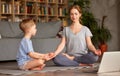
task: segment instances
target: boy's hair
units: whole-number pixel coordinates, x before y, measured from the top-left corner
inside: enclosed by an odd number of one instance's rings
[[[27,29],[35,25],[35,23],[33,19],[24,19],[19,25],[20,29],[25,33],[26,29]]]

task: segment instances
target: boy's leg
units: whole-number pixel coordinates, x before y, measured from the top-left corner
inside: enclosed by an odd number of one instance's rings
[[[45,65],[44,62],[45,61],[40,59],[36,59],[34,60],[28,61],[25,66],[24,68],[28,70],[42,70]]]
[[[53,60],[56,65],[61,66],[80,66],[78,65],[80,64],[75,61],[69,59],[65,56],[62,54],[60,54],[56,56]]]
[[[90,53],[84,55],[80,57],[76,57],[73,59],[79,63],[87,64],[91,64],[95,63],[98,59],[98,56],[92,53],[92,52],[88,52]]]

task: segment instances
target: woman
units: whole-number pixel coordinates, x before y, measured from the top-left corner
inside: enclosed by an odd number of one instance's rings
[[[64,28],[63,31],[62,38],[61,42],[57,48],[57,50],[55,52],[55,58],[53,60],[56,65],[63,66],[84,66],[91,65],[97,61],[98,60],[98,56],[101,55],[101,51],[100,50],[96,50],[96,49],[92,43],[91,40],[92,34],[88,28],[80,23],[81,15],[82,17],[82,12],[79,6],[77,5],[73,5],[70,9],[69,11],[71,20],[72,20],[72,24],[69,26]],[[66,46],[66,53],[58,54],[62,51],[65,46]],[[90,53],[88,50],[88,49],[91,51]]]

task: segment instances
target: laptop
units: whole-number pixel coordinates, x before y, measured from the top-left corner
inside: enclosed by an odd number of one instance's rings
[[[113,72],[120,72],[120,51],[116,51],[114,52],[104,52],[101,62],[99,66],[98,73],[102,73]]]

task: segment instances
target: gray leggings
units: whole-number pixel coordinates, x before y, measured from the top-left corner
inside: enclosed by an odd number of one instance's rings
[[[53,60],[56,65],[61,66],[79,66],[80,63],[87,64],[91,64],[95,63],[98,59],[98,56],[97,56],[91,52],[89,52],[89,53],[79,57],[80,56],[75,57],[74,60],[71,60],[69,59],[65,56],[61,54],[57,55]]]

